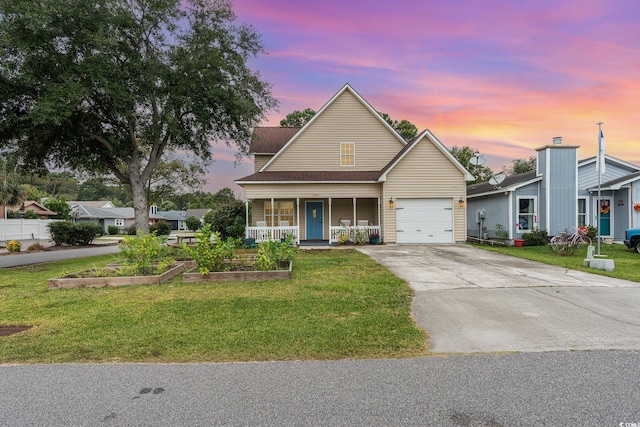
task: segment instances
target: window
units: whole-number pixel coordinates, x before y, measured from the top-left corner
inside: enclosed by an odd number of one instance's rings
[[[294,201],[275,201],[273,205],[274,209],[272,212],[272,207],[270,201],[265,201],[265,219],[267,223],[267,226],[280,226],[282,221],[286,221],[290,225],[294,224]]]
[[[577,204],[578,221],[577,225],[580,226],[586,226],[587,224],[587,202],[586,198],[580,198],[577,200],[578,206]]]
[[[538,227],[537,226],[536,202],[535,198],[527,198],[523,197],[517,199],[518,209],[518,232],[531,231]]]
[[[114,225],[118,227],[123,227],[125,226],[125,222],[124,219],[115,219],[114,221]]]
[[[340,166],[355,166],[355,143],[351,142],[344,142],[340,144]]]

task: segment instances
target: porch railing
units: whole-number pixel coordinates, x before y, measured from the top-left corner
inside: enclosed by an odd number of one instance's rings
[[[270,240],[280,240],[285,238],[292,234],[294,235],[295,241],[299,243],[299,226],[290,226],[262,227],[252,226],[246,228],[246,238],[253,238],[258,242]]]
[[[368,241],[371,235],[380,235],[380,226],[330,226],[330,243],[349,241],[356,243],[362,243]]]

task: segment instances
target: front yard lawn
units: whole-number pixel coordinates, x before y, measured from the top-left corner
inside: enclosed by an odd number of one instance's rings
[[[490,251],[541,262],[548,264],[555,265],[563,267],[616,278],[640,282],[640,255],[634,250],[629,250],[626,246],[619,244],[601,244],[600,252],[609,259],[613,259],[615,264],[615,272],[608,272],[583,266],[583,261],[586,257],[587,251],[587,246],[583,245],[581,249],[577,251],[571,256],[562,256],[554,254],[548,246],[514,247],[504,247],[472,244],[473,246]]]
[[[145,285],[116,288],[86,288],[47,290],[47,279],[90,268],[103,266],[114,259],[110,256],[98,257],[0,270],[0,325],[33,325],[31,330],[0,338],[0,363],[115,362],[198,362],[411,357],[427,354],[427,336],[414,322],[410,315],[412,292],[408,284],[366,256],[352,250],[302,251],[294,259],[293,280],[183,284],[180,276],[162,285]]]

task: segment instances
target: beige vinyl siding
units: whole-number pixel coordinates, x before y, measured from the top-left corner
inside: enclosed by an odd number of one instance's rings
[[[274,155],[254,155],[254,172],[258,172],[273,156]]]
[[[297,139],[271,163],[266,170],[271,171],[312,170],[321,171],[344,170],[356,170],[369,171],[382,169],[404,146],[350,91],[345,91],[336,98]],[[340,142],[355,142],[355,166],[340,167]]]
[[[394,200],[406,198],[448,198],[452,200],[454,216],[453,221],[455,242],[462,242],[466,240],[466,210],[464,204],[459,204],[458,199],[466,195],[466,184],[463,173],[450,162],[448,158],[426,138],[420,142],[388,173],[383,192],[384,202],[388,201],[392,196]],[[384,236],[387,243],[395,243],[396,229],[396,213],[394,209],[387,208],[385,202],[384,215],[385,228]]]
[[[336,184],[243,184],[245,199],[269,199],[272,197],[279,199],[289,199],[298,197],[303,198],[314,198],[321,199],[330,197],[337,198],[348,198],[357,197],[376,198],[380,196],[381,184],[377,183],[358,184],[350,183],[340,183]]]

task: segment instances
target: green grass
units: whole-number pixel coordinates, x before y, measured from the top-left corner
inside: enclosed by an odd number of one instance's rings
[[[623,245],[617,244],[613,244],[609,245],[601,244],[601,254],[606,256],[606,258],[614,260],[615,268],[615,272],[608,272],[583,266],[583,261],[586,257],[587,251],[586,245],[571,256],[562,256],[554,254],[548,246],[516,247],[504,247],[480,245],[472,245],[488,251],[496,252],[516,257],[532,260],[563,267],[616,278],[640,282],[640,254],[634,250],[630,250]]]
[[[107,362],[179,362],[411,357],[427,354],[427,336],[414,322],[410,315],[412,292],[408,284],[366,256],[355,251],[335,250],[331,251],[303,251],[295,257],[293,280],[182,284],[180,276],[163,285],[149,285],[115,288],[88,288],[47,290],[46,279],[96,266],[103,266],[114,258],[105,256],[18,268],[0,270],[0,325],[31,325],[32,330],[0,338],[0,363]]]

